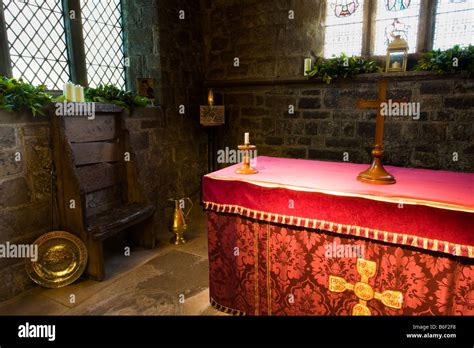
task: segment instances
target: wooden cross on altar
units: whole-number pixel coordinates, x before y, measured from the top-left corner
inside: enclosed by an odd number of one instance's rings
[[[359,100],[357,104],[357,108],[373,109],[377,109],[376,125],[375,144],[372,153],[372,164],[368,169],[360,173],[357,178],[360,181],[373,184],[394,184],[396,181],[394,177],[384,169],[381,160],[383,153],[383,141],[384,117],[381,112],[382,107],[382,103],[386,103],[389,101],[386,99],[387,93],[387,80],[383,79],[379,81],[378,100]]]

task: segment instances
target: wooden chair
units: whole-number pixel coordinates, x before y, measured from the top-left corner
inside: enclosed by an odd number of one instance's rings
[[[145,198],[138,182],[129,140],[129,135],[124,126],[121,109],[112,105],[96,104],[96,115],[94,120],[89,120],[85,117],[79,116],[58,117],[52,113],[53,156],[57,175],[57,198],[59,217],[59,227],[77,235],[86,243],[89,255],[88,273],[91,278],[102,281],[105,277],[103,243],[106,239],[125,230],[133,236],[142,247],[154,248],[155,238],[152,221],[155,209]]]

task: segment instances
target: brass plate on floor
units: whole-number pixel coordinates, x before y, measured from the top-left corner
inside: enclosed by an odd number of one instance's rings
[[[87,249],[83,242],[76,236],[68,232],[62,231],[53,231],[45,234],[38,238],[34,243],[38,248],[38,257],[36,263],[28,258],[26,266],[28,274],[32,280],[41,286],[48,288],[58,288],[66,286],[74,282],[81,276],[85,269],[87,264]]]

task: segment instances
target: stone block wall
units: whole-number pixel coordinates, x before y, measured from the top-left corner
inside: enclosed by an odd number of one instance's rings
[[[47,117],[34,117],[24,114],[8,113],[0,110],[0,243],[4,245],[7,241],[17,244],[28,244],[32,242],[43,233],[51,229],[51,179],[50,175],[51,167],[51,152],[49,146],[49,123]],[[11,259],[0,258],[0,302],[22,291],[32,284],[26,272],[24,259],[9,258]]]
[[[131,117],[125,118],[126,126],[130,133],[130,138],[133,151],[133,158],[137,164],[139,179],[145,193],[150,201],[154,203],[157,208],[155,216],[155,225],[157,233],[161,236],[166,235],[171,222],[174,205],[167,199],[172,198],[190,197],[197,202],[200,196],[200,189],[201,177],[207,170],[207,143],[194,134],[185,134],[188,129],[171,128],[169,124],[169,118],[165,117],[164,113],[156,109],[148,108],[136,110]]]
[[[125,55],[130,59],[130,66],[126,69],[127,75],[127,86],[129,90],[137,91],[137,78],[150,77],[154,78],[159,82],[162,78],[160,67],[160,39],[158,21],[158,5],[157,1],[136,0],[138,1],[122,1],[122,11],[124,30],[124,35]]]
[[[325,6],[325,1],[303,0],[208,0],[203,2],[203,34],[206,68],[205,75],[207,80],[214,80],[244,78],[254,78],[291,77],[303,75],[303,64],[304,58],[320,56],[323,48],[321,44],[324,38],[322,28]],[[239,58],[239,68],[233,68],[234,58]]]
[[[166,229],[166,223],[171,222],[172,206],[167,198],[187,197],[199,200],[201,177],[207,171],[207,136],[205,130],[199,123],[199,106],[204,94],[202,89],[203,75],[203,57],[201,24],[202,14],[200,1],[172,0],[139,0],[124,2],[125,40],[130,56],[131,67],[128,71],[129,88],[136,90],[136,78],[143,77],[154,78],[157,83],[156,92],[160,109],[144,114],[135,114],[128,120],[132,134],[132,141],[136,143],[141,167],[140,174],[152,200],[157,206],[161,222],[158,226],[160,230]],[[184,14],[184,18],[180,19],[180,14]]]
[[[362,77],[344,82],[334,82],[329,85],[322,83],[306,83],[295,85],[286,85],[216,88],[222,95],[227,110],[226,125],[219,130],[219,148],[234,147],[243,142],[243,132],[251,132],[252,143],[258,145],[258,155],[265,155],[363,163],[370,163],[370,153],[374,140],[376,111],[357,109],[357,99],[375,99],[377,95],[377,76]],[[405,77],[389,81],[388,98],[419,102],[421,111],[419,121],[406,116],[394,117],[385,117],[385,129],[384,140],[385,146],[384,163],[398,166],[453,170],[458,171],[474,171],[474,81],[463,76],[442,77],[433,75],[414,76],[409,72]],[[289,112],[292,105],[295,113]]]

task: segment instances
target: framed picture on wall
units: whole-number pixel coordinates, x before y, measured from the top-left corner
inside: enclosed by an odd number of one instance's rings
[[[137,78],[137,90],[139,95],[145,97],[146,97],[151,100],[152,104],[156,99],[156,97],[155,82],[153,78]]]

